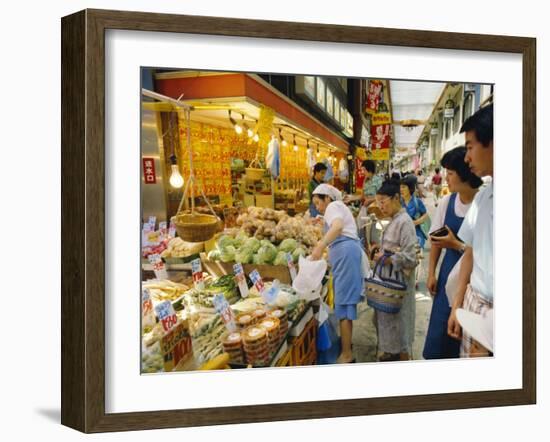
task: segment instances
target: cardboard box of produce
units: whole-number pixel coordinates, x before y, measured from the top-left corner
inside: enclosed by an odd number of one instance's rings
[[[255,268],[260,274],[263,280],[269,281],[276,279],[285,284],[292,284],[290,273],[287,266],[260,265],[248,264],[244,264],[243,269],[246,275],[249,275]],[[218,277],[229,274],[233,274],[233,267],[235,263],[233,262],[224,263],[220,261],[210,261],[205,253],[201,253],[201,260],[203,265],[203,269],[215,277]]]

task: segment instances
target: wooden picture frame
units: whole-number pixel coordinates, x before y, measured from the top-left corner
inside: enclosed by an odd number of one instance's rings
[[[98,10],[87,10],[62,18],[62,403],[61,420],[63,424],[84,432],[99,432],[331,417],[530,404],[536,401],[536,57],[536,40],[532,38],[316,24]],[[107,29],[150,31],[298,40],[499,52],[521,54],[523,71],[523,112],[518,112],[522,117],[523,141],[523,361],[523,385],[520,389],[294,403],[109,414],[105,412],[105,203],[105,33]]]

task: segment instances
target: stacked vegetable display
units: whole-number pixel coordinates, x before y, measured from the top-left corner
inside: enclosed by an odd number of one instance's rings
[[[283,211],[251,207],[247,213],[241,214],[237,220],[237,224],[241,226],[240,231],[233,235],[229,233],[221,236],[217,241],[216,248],[208,254],[208,258],[213,261],[234,262],[245,264],[252,264],[287,265],[286,253],[291,253],[294,262],[298,262],[299,257],[307,255],[322,236],[322,229],[318,226],[307,221],[300,216],[290,217]]]

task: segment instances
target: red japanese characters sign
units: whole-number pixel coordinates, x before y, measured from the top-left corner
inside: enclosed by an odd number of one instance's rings
[[[142,160],[143,164],[143,168],[144,180],[145,184],[156,184],[156,180],[155,165],[154,158],[147,157],[143,157]]]
[[[382,124],[384,125],[371,126],[371,138],[372,148],[371,146],[372,151],[380,149],[390,149],[390,124]]]
[[[356,187],[360,189],[361,188],[363,187],[365,176],[361,166],[362,166],[362,161],[360,158],[356,158],[355,161],[355,165],[356,183]]]
[[[372,80],[368,82],[367,100],[365,104],[365,109],[366,113],[373,114],[377,112],[381,96],[382,88],[383,86],[381,80]]]

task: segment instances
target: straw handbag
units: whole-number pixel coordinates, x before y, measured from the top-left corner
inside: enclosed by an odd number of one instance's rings
[[[382,277],[382,270],[385,266],[385,262],[392,254],[386,252],[377,262],[374,268],[372,277],[366,279],[367,293],[367,304],[376,310],[387,313],[398,313],[402,307],[404,298],[407,294],[407,286],[401,273],[396,271],[396,277]],[[392,275],[393,266],[390,266],[389,274]]]

